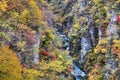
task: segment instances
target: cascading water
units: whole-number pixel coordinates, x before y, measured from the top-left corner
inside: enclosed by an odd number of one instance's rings
[[[76,80],[81,80],[81,77],[85,77],[86,75],[74,61],[73,63],[74,71],[71,72],[72,75],[74,75]],[[65,47],[66,45],[66,50],[70,51],[69,50],[70,45],[69,42],[69,38],[65,35],[59,33],[61,32],[57,32],[57,35],[61,37],[63,40]]]
[[[115,36],[118,37],[117,29],[116,20],[117,20],[116,17],[117,17],[114,11],[115,10],[112,10],[112,14],[113,16],[111,18],[110,23],[108,27],[108,33],[110,38],[111,36],[111,38]]]
[[[85,77],[87,75],[79,68],[82,67],[77,64],[82,63],[86,62],[85,61],[85,56],[88,51],[92,48],[91,43],[92,45],[91,40],[92,38],[92,41],[95,41],[94,34],[94,27],[92,26],[90,26],[89,31],[88,29],[84,36],[81,37],[81,43],[80,41],[81,45],[81,54],[80,52],[81,56],[79,59],[79,63],[77,63],[73,61],[73,64],[74,70],[70,73],[73,74],[76,80],[82,80],[82,77]],[[87,6],[88,2],[87,0],[82,0],[80,3],[79,11],[78,15],[79,17],[85,17],[86,21],[88,21],[88,15],[85,15],[83,16],[82,9],[83,11],[83,8]],[[65,34],[64,36],[61,32],[57,32],[58,36],[60,36],[64,41],[64,45],[67,47],[66,50],[69,50],[70,45],[69,40]],[[66,27],[70,27],[70,25],[68,24],[70,24],[68,20],[67,24],[69,25],[66,25]],[[88,25],[90,25],[92,21],[90,21]],[[84,22],[80,21],[81,24]],[[84,26],[83,29],[85,28]],[[91,34],[91,38],[90,36]]]
[[[37,42],[33,45],[33,49],[34,53],[33,51],[34,58],[33,61],[34,63],[38,63],[39,61],[39,54],[38,56],[40,42],[40,34],[37,30],[36,32],[36,36]]]
[[[81,56],[79,62],[79,63],[83,63],[85,60],[85,58],[84,58],[86,54],[91,48],[91,44],[89,36],[86,34],[84,38],[84,35],[81,40],[81,54],[80,52]]]
[[[76,62],[73,62],[74,69],[75,70],[71,72],[75,77],[76,80],[82,80],[82,77],[85,77],[86,75],[80,68]]]
[[[116,72],[118,69],[118,62],[114,59],[117,57],[111,57],[113,58],[109,58],[106,63],[105,68],[106,70],[104,76],[106,79],[106,80],[110,80],[110,75],[112,75],[112,73]],[[114,11],[112,9],[112,16],[109,24],[107,28],[108,33],[108,37],[112,40],[116,38],[118,38],[117,28],[116,21],[117,21],[116,17],[117,17]],[[109,46],[111,46],[110,44]],[[108,15],[109,15],[109,14],[108,13]]]

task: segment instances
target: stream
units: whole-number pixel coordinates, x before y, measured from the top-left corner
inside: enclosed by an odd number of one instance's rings
[[[40,39],[40,32],[38,31],[36,31],[36,35],[35,36],[37,40],[37,41],[33,46],[33,50],[34,52],[33,53],[34,57],[33,62],[37,64],[39,61],[39,54],[38,56],[39,51]]]
[[[82,77],[85,77],[86,75],[80,68],[80,67],[77,63],[73,61],[73,62],[74,71],[71,72],[72,76],[73,74],[75,78],[77,80],[82,80]],[[62,38],[64,43],[65,44],[62,44],[66,46],[66,50],[70,51],[69,50],[70,44],[69,42],[69,38],[65,35],[61,34],[60,32],[56,32],[58,36]]]
[[[86,60],[85,56],[87,55],[88,51],[92,49],[96,44],[97,46],[96,41],[97,43],[97,38],[98,36],[99,38],[99,42],[101,38],[102,39],[104,37],[100,37],[104,34],[103,31],[100,26],[98,28],[94,28],[96,27],[92,24],[93,20],[89,17],[91,15],[87,14],[84,14],[82,10],[83,8],[88,7],[89,1],[85,0],[83,0],[79,3],[76,4],[80,4],[79,7],[79,9],[78,18],[83,17],[84,17],[86,22],[88,22],[85,25],[81,26],[81,30],[86,28],[87,25],[88,27],[88,28],[84,33],[84,34],[81,38],[80,42],[79,42],[81,47],[80,51],[79,55],[80,53],[79,63],[77,63],[73,61],[73,65],[74,69],[71,73],[73,76],[74,74],[75,80],[82,80],[83,77],[86,77],[86,74],[83,70],[82,72],[81,64],[85,64],[84,63]],[[116,22],[116,13],[115,15],[114,11],[112,11],[112,15],[113,15],[111,18],[110,22],[107,28],[108,33],[108,37],[112,38],[117,37],[118,37]],[[61,37],[63,41],[63,45],[65,46],[64,50],[68,50],[69,53],[70,45],[70,41],[67,35],[62,34],[62,32],[58,30],[56,33],[59,37]],[[40,40],[40,35],[39,37],[40,33],[38,32],[36,32],[37,43],[35,43],[33,47],[34,51],[34,61],[36,64],[39,60],[39,57],[37,53],[38,53],[36,49],[37,48],[39,48]],[[107,64],[106,62],[106,66],[110,66],[109,65],[115,68],[117,67],[112,65],[113,64],[117,63],[114,60],[108,59],[107,63],[108,62]],[[71,21],[68,20],[67,25],[64,24],[62,27],[65,28],[63,27],[68,27],[68,29],[70,29],[71,23],[72,25]],[[105,74],[105,75],[107,78],[109,74],[108,73],[109,69]],[[82,21],[78,22],[81,24],[84,22]],[[70,30],[67,31],[71,32],[70,31]],[[96,36],[97,34],[97,37]]]

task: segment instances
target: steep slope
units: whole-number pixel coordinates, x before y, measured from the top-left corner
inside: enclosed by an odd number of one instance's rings
[[[51,0],[52,6],[54,6],[53,10],[55,14],[59,14],[60,17],[55,27],[59,30],[58,31],[65,35],[69,37],[70,41],[70,49],[69,49],[71,57],[72,56],[76,56],[77,58],[77,64],[79,64],[81,68],[83,68],[87,75],[87,80],[119,80],[119,72],[120,68],[119,59],[119,35],[119,22],[120,24],[119,17],[119,11],[120,1],[118,0],[114,1],[110,0],[103,1],[105,0],[62,0],[54,1],[56,0]]]
[[[22,67],[22,72],[19,74],[22,75],[23,80],[120,80],[120,45],[119,47],[120,41],[120,27],[119,29],[120,23],[120,0],[1,0],[0,3],[0,50],[4,49],[4,47],[9,46],[10,50],[14,51],[19,59]],[[0,75],[4,76],[5,75],[1,72],[3,68],[1,66]],[[6,66],[6,62],[1,65]],[[15,76],[11,74],[10,76]],[[17,76],[20,77],[22,76]]]

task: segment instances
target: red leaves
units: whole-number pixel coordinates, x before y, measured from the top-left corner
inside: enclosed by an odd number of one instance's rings
[[[13,8],[13,4],[8,4],[7,9],[8,10],[9,10]]]
[[[49,52],[45,49],[44,48],[40,48],[40,54],[45,55],[43,56],[47,56],[51,58],[51,60],[56,60],[56,55]]]
[[[26,31],[26,34],[31,35],[36,35],[30,31]]]
[[[37,42],[37,40],[35,36],[29,35],[26,37],[30,40],[28,41]]]
[[[33,63],[32,68],[36,69],[34,68],[37,68],[38,64],[34,64]]]
[[[31,0],[26,0],[28,2]]]
[[[68,65],[67,67],[67,71],[70,72],[71,72],[75,69],[74,68],[72,65]]]
[[[117,54],[119,59],[120,57],[120,49],[119,51],[118,47],[115,46],[114,48],[113,46],[111,50],[113,54]]]
[[[120,23],[120,16],[119,14],[116,18],[118,23]]]
[[[41,53],[42,52],[43,52],[47,51],[43,48],[40,48]]]
[[[28,65],[24,63],[22,64],[23,68],[28,68]]]
[[[40,53],[46,56],[50,55],[50,52],[46,51],[44,48],[40,48]]]
[[[52,60],[56,60],[56,55],[52,55]]]
[[[50,52],[46,52],[48,51],[42,53],[47,56],[50,55]]]
[[[115,54],[118,53],[119,53],[118,47],[113,47],[111,51]]]
[[[26,31],[27,37],[28,40],[33,42],[37,42],[37,39],[34,33],[30,31]]]

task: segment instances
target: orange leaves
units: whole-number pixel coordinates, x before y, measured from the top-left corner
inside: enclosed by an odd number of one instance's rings
[[[67,67],[67,71],[70,72],[71,72],[75,69],[74,68],[72,65],[68,65]]]
[[[14,6],[14,5],[12,1],[9,1],[7,4],[7,10],[11,10]]]
[[[56,60],[57,59],[56,55],[53,54],[52,56],[52,60]]]
[[[47,51],[43,48],[40,48],[41,53],[42,52],[43,52]]]
[[[46,52],[48,51],[42,53],[47,56],[50,55],[50,52]]]
[[[120,15],[119,15],[115,18],[117,18],[117,22],[120,23]]]
[[[101,68],[100,67],[98,64],[95,64],[94,67],[93,71],[92,69],[91,71],[88,75],[88,80],[102,80],[100,79],[102,76],[100,73]]]
[[[26,31],[28,41],[31,41],[36,43],[37,41],[37,39],[35,33],[34,33],[31,31]]]
[[[21,68],[19,60],[16,55],[16,53],[15,53],[10,49],[6,46],[1,49],[0,50],[0,63],[1,61],[0,68],[0,73],[1,71],[0,76],[0,80],[21,80],[22,79],[21,74]]]
[[[107,48],[106,48],[102,46],[99,46],[95,48],[94,51],[96,53],[104,53],[104,55],[107,51]]]
[[[114,45],[113,43],[111,51],[113,54],[117,54],[119,59],[120,57],[120,47],[119,43],[120,45],[120,40],[114,39],[113,41]]]
[[[113,54],[117,54],[119,59],[120,57],[120,50],[117,46],[113,46],[111,50],[111,51]]]
[[[45,56],[51,57],[51,60],[56,60],[57,58],[55,54],[53,53],[48,52],[48,51],[43,48],[40,48],[40,54],[41,54]]]

